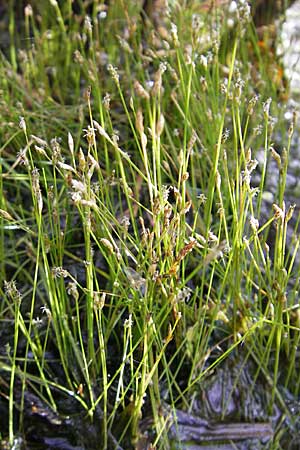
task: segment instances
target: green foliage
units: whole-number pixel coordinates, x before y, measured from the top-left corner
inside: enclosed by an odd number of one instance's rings
[[[279,155],[273,148],[274,135],[283,121],[274,126],[271,111],[280,118],[275,89],[262,75],[267,72],[257,54],[260,50],[253,28],[242,14],[233,32],[222,13],[192,15],[194,5],[182,10],[176,1],[170,13],[170,22],[159,32],[142,22],[137,2],[115,1],[108,7],[95,1],[87,16],[85,2],[78,1],[78,13],[72,14],[72,2],[42,1],[26,7],[24,17],[17,19],[10,10],[10,30],[20,21],[22,32],[11,41],[9,53],[1,56],[0,74],[2,126],[0,156],[0,251],[1,295],[0,324],[15,323],[5,351],[0,355],[0,370],[10,382],[2,388],[9,401],[9,445],[22,427],[27,391],[32,390],[59,416],[56,392],[72,397],[91,419],[101,410],[103,449],[113,445],[113,435],[122,446],[130,434],[133,443],[138,442],[141,413],[152,414],[155,432],[152,444],[167,449],[168,420],[158,411],[166,399],[174,407],[188,408],[196,385],[241,345],[257,365],[257,375],[265,377],[272,393],[270,406],[281,398],[278,388],[279,380],[297,396],[300,388],[296,368],[297,348],[299,340],[299,309],[295,302],[298,288],[298,237],[293,250],[287,252],[287,232],[294,208],[284,204],[284,189],[294,123],[287,132],[285,150]],[[262,210],[270,157],[277,161],[280,181],[273,212]],[[280,374],[280,363],[288,358],[289,367]],[[263,149],[263,160],[257,167],[256,153]],[[253,174],[259,174],[259,183],[252,183]],[[21,412],[16,422],[13,409]],[[267,240],[272,228],[275,239]]]

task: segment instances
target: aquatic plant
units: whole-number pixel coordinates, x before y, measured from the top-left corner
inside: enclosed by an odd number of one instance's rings
[[[0,432],[12,448],[17,437],[26,435],[28,417],[44,417],[49,426],[73,425],[77,444],[89,448],[125,448],[142,445],[145,419],[152,417],[147,431],[153,447],[168,449],[170,417],[163,412],[168,402],[176,423],[176,408],[190,412],[199,386],[228,359],[242,354],[245,365],[250,359],[254,365],[251,391],[262,381],[269,389],[268,422],[275,404],[293,421],[281,386],[297,397],[300,389],[297,373],[299,334],[299,307],[296,296],[299,288],[298,227],[299,217],[284,196],[296,116],[286,125],[279,100],[285,83],[269,76],[251,19],[248,2],[238,1],[227,10],[213,9],[209,16],[197,10],[196,1],[188,9],[175,2],[165,23],[159,29],[141,19],[139,4],[119,0],[108,6],[94,2],[88,12],[84,2],[41,2],[25,7],[23,22],[15,18],[12,6],[9,17],[11,34],[9,52],[1,57],[1,105],[2,127],[0,189],[0,265],[1,281],[0,333],[3,344],[0,357],[1,387],[8,419]],[[275,162],[279,188],[273,193],[268,190],[270,160]],[[275,449],[281,440],[279,425],[272,438]],[[244,410],[241,420],[254,420]],[[90,438],[81,430],[85,428],[94,433]],[[11,32],[20,26],[20,33]]]

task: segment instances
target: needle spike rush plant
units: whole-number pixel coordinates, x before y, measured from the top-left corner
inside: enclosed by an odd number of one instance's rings
[[[300,392],[299,369],[300,313],[299,298],[299,195],[295,169],[299,131],[296,115],[289,105],[287,80],[279,74],[281,62],[262,39],[255,23],[262,0],[251,2],[242,1],[138,2],[118,0],[110,2],[31,0],[28,4],[12,0],[2,7],[0,23],[7,25],[7,45],[0,44],[0,99],[1,103],[0,180],[0,448],[148,449],[249,448],[286,449],[300,446],[299,399]]]

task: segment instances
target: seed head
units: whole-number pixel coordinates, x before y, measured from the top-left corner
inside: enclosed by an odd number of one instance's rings
[[[196,239],[191,237],[189,241],[179,252],[179,253],[176,258],[176,262],[178,262],[185,258],[186,255],[192,251],[197,244],[197,240]]]
[[[46,314],[47,318],[50,320],[52,318],[52,314],[49,308],[45,305],[40,308],[42,313],[42,314]]]
[[[110,137],[109,136],[105,130],[97,121],[93,120],[93,124],[94,126],[102,137],[104,137],[106,140],[111,141]]]
[[[100,296],[98,292],[94,292],[93,298],[94,304],[94,308],[99,311],[102,310],[105,305],[105,302],[106,294],[104,291],[101,296]]]
[[[132,52],[133,54],[133,51],[129,44],[127,40],[122,37],[118,35],[117,34],[117,38],[122,49],[126,52],[131,54]]]
[[[73,297],[75,301],[77,301],[79,297],[79,293],[77,288],[77,284],[76,283],[72,281],[73,282],[69,282],[67,286],[67,291],[68,295],[72,296]]]
[[[83,130],[85,132],[84,137],[86,137],[88,142],[89,146],[95,145],[95,129],[89,125],[88,128]]]
[[[33,10],[31,5],[29,4],[27,5],[26,5],[24,9],[24,13],[26,17],[29,17],[33,15]]]
[[[105,238],[101,238],[100,241],[103,245],[103,246],[107,248],[111,254],[114,253],[114,247],[112,243],[107,239]]]
[[[86,193],[86,186],[83,182],[73,179],[72,179],[71,183],[73,190],[79,192],[83,194]]]
[[[150,95],[149,94],[143,86],[136,80],[134,82],[134,88],[137,95],[138,96],[141,98],[148,100],[150,99]]]
[[[291,204],[286,214],[286,221],[287,223],[290,219],[291,220],[292,217],[296,206],[296,204],[292,204],[292,206]]]
[[[53,267],[51,271],[54,278],[67,278],[65,277],[69,276],[69,272],[61,267]]]
[[[230,6],[229,4],[228,12],[229,14],[233,14],[237,12],[238,6],[236,1],[231,1]]]
[[[248,105],[247,111],[249,115],[252,115],[254,111],[254,109],[259,97],[257,96],[259,95],[255,95],[249,100]]]
[[[19,290],[17,289],[15,280],[12,280],[8,282],[6,281],[4,281],[4,289],[6,294],[12,301],[16,302],[16,304],[20,305],[22,300],[22,296]]]
[[[251,19],[251,10],[249,4],[244,0],[239,0],[238,15],[239,21],[242,23],[248,23]]]
[[[82,148],[79,149],[78,158],[78,165],[81,172],[82,173],[84,173],[86,168],[87,163],[86,162],[85,156],[83,152]]]
[[[108,71],[112,77],[112,78],[115,82],[118,87],[120,85],[119,78],[118,69],[111,64],[110,63],[107,67]]]
[[[221,183],[221,176],[219,171],[217,169],[216,173],[216,177],[215,179],[216,183],[216,187],[218,191],[220,191]]]
[[[201,76],[200,78],[200,82],[203,92],[207,92],[208,88],[208,85],[205,77]]]
[[[259,227],[259,221],[255,218],[252,216],[250,218],[250,225],[254,233],[256,233]]]
[[[200,63],[203,67],[206,71],[208,67],[208,58],[204,55],[200,55]]]
[[[86,17],[85,16],[84,27],[89,34],[92,34],[92,24],[91,19],[88,15]]]
[[[24,131],[22,132],[26,133],[26,125],[25,118],[22,116],[20,116],[19,119],[19,127]]]
[[[271,154],[273,158],[276,162],[279,169],[281,169],[281,157],[277,151],[276,153],[276,150],[271,146],[270,148]]]
[[[171,36],[175,47],[178,47],[179,45],[178,33],[177,26],[173,23],[171,23]]]
[[[72,136],[70,132],[68,132],[68,146],[70,151],[73,156],[74,154],[74,141]]]
[[[105,111],[109,111],[110,109],[110,107],[111,97],[109,93],[106,93],[102,101],[103,104],[105,109],[107,110]]]
[[[230,130],[227,128],[226,128],[223,133],[222,136],[222,143],[225,143],[229,137],[230,135]]]
[[[257,127],[253,128],[253,132],[254,136],[258,136],[262,134],[263,128],[263,127],[260,123]]]
[[[155,73],[154,78],[154,84],[152,90],[152,94],[155,96],[160,94],[162,86],[162,76],[165,71],[166,71],[167,67],[168,66],[164,63],[161,63],[157,72]]]
[[[156,131],[157,137],[160,137],[162,133],[164,128],[165,122],[164,116],[161,113],[160,115],[157,122],[156,127]]]
[[[34,168],[31,173],[32,177],[32,187],[34,195],[35,195],[39,213],[41,213],[43,208],[43,202],[42,195],[40,187],[39,178],[39,172],[37,168]]]
[[[202,27],[203,29],[204,23],[202,17],[198,14],[193,14],[192,17],[192,28],[194,32],[198,32]]]
[[[7,211],[0,209],[0,217],[1,217],[6,220],[11,221],[15,220],[13,218]]]
[[[120,222],[120,224],[124,229],[124,230],[127,234],[128,230],[128,229],[130,225],[130,221],[129,217],[125,215],[125,216],[122,217],[119,222]]]
[[[52,151],[52,161],[54,165],[59,161],[63,161],[63,159],[61,153],[61,149],[59,141],[57,137],[56,137],[52,139],[51,139],[50,143]]]
[[[192,200],[190,200],[186,202],[183,208],[183,209],[179,212],[183,215],[187,214],[189,211],[192,205]]]
[[[129,315],[128,319],[125,319],[124,324],[124,328],[132,328],[133,325],[132,314],[129,314]]]
[[[272,98],[268,98],[263,104],[263,111],[266,118],[270,117],[269,116],[270,111],[270,107],[272,100]]]
[[[144,133],[143,117],[143,113],[141,109],[139,108],[136,114],[136,127],[137,129],[140,134]]]
[[[283,208],[281,208],[277,205],[275,203],[273,204],[274,216],[275,220],[281,220],[283,222],[285,215],[285,206],[283,203]]]
[[[74,59],[74,61],[80,65],[83,65],[85,61],[84,58],[78,49],[76,50],[75,50],[73,55]]]

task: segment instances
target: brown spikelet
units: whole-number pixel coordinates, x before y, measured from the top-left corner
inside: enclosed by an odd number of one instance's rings
[[[197,244],[197,243],[196,239],[191,238],[189,242],[180,250],[176,258],[176,261],[179,262],[184,259],[187,254],[190,253]]]

